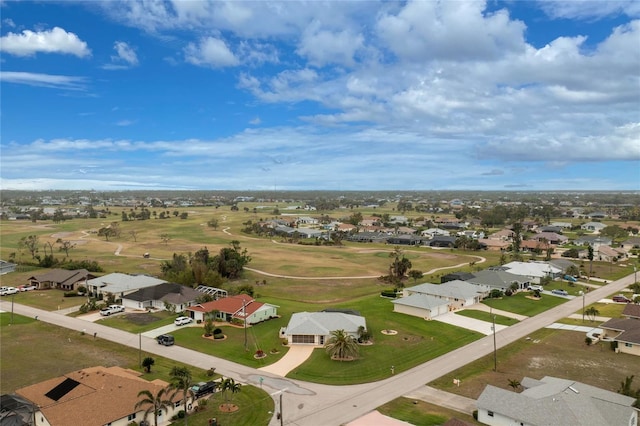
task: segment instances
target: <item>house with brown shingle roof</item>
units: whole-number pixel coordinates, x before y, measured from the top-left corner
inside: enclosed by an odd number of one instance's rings
[[[249,325],[253,324],[277,317],[277,306],[266,303],[258,302],[248,295],[244,294],[221,298],[217,300],[194,305],[186,309],[187,315],[196,320],[204,321],[208,313],[215,312],[216,319],[230,322],[234,320],[242,321]]]
[[[39,290],[53,288],[61,289],[67,291],[76,291],[79,285],[86,287],[87,285],[87,280],[95,278],[97,277],[85,269],[72,270],[58,269],[52,269],[43,274],[35,275],[29,278],[28,281]]]
[[[16,390],[16,394],[30,401],[38,407],[35,413],[36,424],[40,426],[65,426],[79,424],[83,426],[126,425],[144,420],[144,413],[147,407],[135,408],[136,403],[141,399],[138,397],[139,391],[148,390],[154,395],[170,384],[157,379],[150,382],[139,377],[139,373],[119,367],[107,367],[97,366],[83,369]],[[177,412],[184,409],[182,405],[182,395],[178,392],[172,400],[174,405],[158,412],[158,423],[165,423]]]

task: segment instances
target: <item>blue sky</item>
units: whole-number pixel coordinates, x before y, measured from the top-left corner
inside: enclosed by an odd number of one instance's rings
[[[640,190],[640,1],[472,1],[372,2],[368,1],[280,2],[132,1],[122,2],[0,2],[1,130],[0,188],[5,189],[81,189],[114,190],[138,189],[321,190],[462,189],[493,190]]]

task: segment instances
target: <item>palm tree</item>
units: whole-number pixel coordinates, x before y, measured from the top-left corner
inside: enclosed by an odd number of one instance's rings
[[[151,371],[151,367],[155,364],[155,360],[151,357],[145,357],[142,362],[142,365],[147,373],[150,373]]]
[[[172,400],[176,393],[170,393],[169,388],[162,388],[154,395],[148,390],[143,390],[138,393],[138,397],[143,397],[135,406],[135,410],[144,406],[148,406],[144,413],[144,419],[146,419],[150,413],[153,413],[154,419],[154,426],[158,426],[158,413],[164,409],[168,411],[169,407],[173,406]]]
[[[511,387],[516,391],[521,385],[520,381],[519,381],[516,379],[508,379],[509,385]]]
[[[229,404],[230,399],[229,397],[229,393],[234,394],[240,392],[241,388],[241,385],[235,382],[235,380],[231,378],[226,378],[222,383],[220,387],[224,397],[225,404]]]
[[[594,321],[595,319],[599,314],[600,313],[598,309],[592,306],[592,307],[589,308],[585,310],[585,314],[589,317],[590,321]]]
[[[185,426],[188,426],[188,403],[189,397],[191,400],[195,399],[195,395],[191,388],[193,384],[192,376],[190,370],[186,367],[174,366],[170,372],[171,380],[171,388],[182,392],[183,398],[183,405],[185,414],[184,419]]]
[[[336,330],[331,332],[331,336],[325,345],[325,348],[332,359],[338,359],[342,361],[351,357],[357,357],[359,350],[356,340],[350,335],[345,332],[345,330]]]

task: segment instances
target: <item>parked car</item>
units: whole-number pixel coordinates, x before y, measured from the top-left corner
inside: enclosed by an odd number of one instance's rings
[[[564,275],[564,279],[571,282],[577,282],[577,278],[574,277],[570,275]]]
[[[184,316],[179,316],[181,317],[177,317],[174,321],[175,326],[179,326],[191,323],[193,320],[192,318]]]
[[[175,342],[174,336],[166,334],[162,334],[164,335],[157,336],[156,341],[157,339],[158,344],[161,344],[165,346],[170,346],[174,344]]]
[[[18,289],[14,287],[4,287],[0,289],[0,295],[9,295],[13,294],[18,293]]]
[[[125,311],[125,307],[121,305],[111,305],[109,306],[104,308],[100,310],[100,314],[103,316],[109,316],[109,315]]]
[[[543,286],[539,285],[530,285],[528,288],[529,291],[535,291],[535,290],[539,291],[543,291]]]
[[[217,383],[213,381],[206,382],[200,382],[191,387],[191,389],[196,397],[194,398],[199,398],[208,394],[214,393],[216,389]]]
[[[22,286],[18,286],[18,290],[21,292],[36,290],[37,288],[36,286],[32,285],[20,285]]]
[[[564,296],[568,296],[568,292],[564,290],[560,289],[555,289],[551,291],[552,294]]]
[[[614,302],[625,303],[630,303],[633,301],[622,295],[615,295],[617,296],[613,296],[612,299]]]

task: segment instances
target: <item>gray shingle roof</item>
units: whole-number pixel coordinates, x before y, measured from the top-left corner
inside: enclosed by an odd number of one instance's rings
[[[409,293],[419,293],[433,296],[437,296],[450,298],[465,299],[473,298],[479,296],[478,287],[465,281],[455,280],[440,284],[434,284],[426,283],[404,289]]]
[[[631,407],[636,399],[571,380],[549,377],[545,377],[539,381],[523,379],[522,383],[532,387],[525,389],[522,394],[488,385],[477,400],[478,408],[492,411],[530,425],[561,425],[565,426],[580,425],[628,425],[635,410]]]
[[[174,304],[180,304],[193,301],[202,294],[194,289],[175,283],[164,283],[150,287],[147,287],[134,292],[124,297],[128,299],[141,302],[153,300],[165,301]]]
[[[423,294],[412,294],[412,295],[391,301],[395,304],[413,307],[430,310],[430,311],[435,309],[440,306],[444,305],[448,305],[448,301],[444,299],[430,296]]]
[[[366,327],[365,317],[336,312],[300,312],[292,315],[285,332],[288,335],[328,335],[333,331],[341,329],[348,333],[355,334],[360,326]]]

